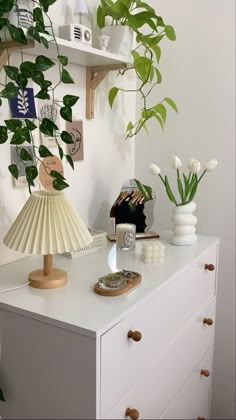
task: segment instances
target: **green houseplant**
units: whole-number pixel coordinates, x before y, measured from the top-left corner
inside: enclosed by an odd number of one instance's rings
[[[48,13],[50,6],[58,0],[32,0],[33,6],[33,24],[24,29],[21,25],[18,18],[18,25],[11,24],[9,17],[13,9],[18,10],[18,0],[0,0],[0,29],[2,34],[0,42],[0,55],[3,51],[7,51],[8,59],[3,68],[5,75],[5,82],[0,84],[0,106],[4,99],[8,101],[13,98],[22,93],[32,80],[38,86],[38,90],[33,97],[43,100],[51,99],[52,103],[52,109],[57,106],[60,110],[60,116],[67,121],[72,121],[72,107],[77,102],[79,98],[73,95],[64,95],[61,101],[55,101],[55,91],[59,84],[63,83],[66,84],[74,82],[66,68],[68,61],[67,57],[61,55],[56,40],[52,21]],[[15,118],[5,119],[4,124],[0,123],[0,144],[8,142],[19,149],[19,158],[25,166],[25,173],[30,192],[38,173],[37,167],[44,157],[53,156],[49,149],[43,145],[37,145],[33,138],[34,130],[38,127],[40,132],[55,138],[60,159],[65,158],[73,169],[73,162],[70,155],[65,154],[57,139],[59,132],[58,128],[52,118],[42,118],[38,117],[25,119]],[[43,55],[35,56],[34,62],[25,59],[24,48],[27,44],[29,38],[33,39],[35,43],[41,43],[47,50],[51,43],[56,43],[57,57],[58,60],[56,64],[50,59]],[[64,177],[58,172],[45,167],[46,172],[53,178],[53,185],[55,190],[61,190],[69,186]],[[14,61],[10,56],[11,43],[9,39],[17,44],[21,53],[21,63],[18,68],[14,65]],[[57,76],[52,80],[48,80],[45,76],[45,72],[54,66],[57,67]],[[72,135],[65,131],[61,131],[60,136],[63,143],[73,143]],[[15,164],[11,164],[8,168],[14,178],[18,179],[18,169]],[[32,155],[27,149],[22,146],[25,142],[32,146]],[[55,78],[59,80],[54,84]]]
[[[137,134],[143,128],[147,129],[147,122],[152,118],[156,119],[163,130],[166,120],[167,111],[165,106],[168,105],[177,112],[177,107],[174,101],[168,97],[150,106],[148,102],[152,90],[162,81],[162,77],[159,68],[158,68],[161,56],[161,51],[160,44],[163,38],[167,38],[173,42],[176,38],[174,28],[170,25],[166,25],[163,20],[148,3],[138,0],[101,0],[97,10],[97,24],[101,29],[107,25],[118,25],[129,26],[134,31],[136,42],[136,47],[131,51],[132,63],[128,68],[119,72],[122,76],[128,71],[134,70],[138,79],[138,86],[136,90],[123,89],[115,86],[110,89],[108,98],[111,108],[119,91],[130,92],[138,92],[142,102],[141,113],[136,122],[128,122],[126,133],[126,138],[130,138]]]

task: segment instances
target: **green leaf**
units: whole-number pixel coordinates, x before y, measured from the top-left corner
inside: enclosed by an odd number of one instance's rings
[[[156,114],[155,113],[154,118],[156,118],[160,125],[162,129],[163,131],[164,129],[164,125],[163,121],[160,117],[160,116]]]
[[[50,6],[56,2],[58,0],[39,0],[40,5],[43,7],[44,12],[47,12]]]
[[[50,48],[49,47],[49,43],[47,39],[45,37],[41,36],[40,39],[41,43],[43,44],[46,49]]]
[[[127,126],[126,131],[129,131],[133,129],[134,127],[132,122],[130,121]]]
[[[62,107],[60,110],[60,114],[63,119],[67,121],[72,122],[72,109],[69,107]]]
[[[12,164],[8,166],[8,169],[12,175],[15,179],[18,179],[18,169],[16,165],[14,164]]]
[[[165,106],[162,104],[158,104],[152,108],[156,109],[155,110],[157,114],[158,113],[161,117],[164,123],[165,123],[166,119],[166,114],[167,114]]]
[[[33,159],[31,155],[28,151],[27,149],[23,148],[21,148],[20,153],[20,158],[24,161],[33,161]]]
[[[149,58],[145,57],[138,57],[138,58],[134,60],[134,67],[137,74],[140,79],[144,82],[145,82],[148,80],[151,64],[152,66],[152,62]]]
[[[39,127],[40,131],[44,134],[51,136],[53,136],[55,131],[59,129],[58,128],[56,124],[51,120],[47,118],[43,118]]]
[[[68,64],[68,57],[62,55],[58,55],[57,57],[59,61],[63,66],[67,66]]]
[[[35,40],[40,43],[41,43],[40,34],[37,29],[33,26],[30,26],[28,29],[28,34]]]
[[[156,57],[157,63],[159,63],[161,56],[161,48],[157,45],[151,45],[151,48],[154,52]]]
[[[40,145],[39,148],[38,152],[39,152],[40,157],[44,157],[42,158],[52,156],[54,155],[49,151],[49,149],[43,145]]]
[[[50,175],[52,177],[58,179],[63,180],[65,179],[63,175],[57,171],[53,170],[51,170]]]
[[[153,199],[152,192],[152,188],[146,185],[142,184],[139,180],[135,179],[135,181],[137,185],[139,191],[142,195],[145,201],[148,201]]]
[[[7,65],[5,65],[4,68],[5,72],[10,79],[15,80],[17,79],[19,72],[18,68],[13,66]]]
[[[61,75],[61,81],[66,84],[74,83],[74,82],[67,70],[63,68]]]
[[[168,105],[170,105],[176,112],[177,114],[178,112],[177,105],[175,103],[171,98],[167,97],[166,98],[165,96],[164,101],[168,103]]]
[[[74,168],[74,163],[70,155],[67,154],[66,156],[65,154],[67,162],[69,163],[73,170]]]
[[[64,181],[60,179],[54,179],[53,182],[53,188],[56,190],[60,191],[70,186]]]
[[[165,32],[168,39],[174,41],[176,40],[176,36],[175,31],[173,27],[169,25],[166,25],[165,28]]]
[[[154,68],[156,75],[157,82],[159,85],[162,81],[162,76],[159,70],[157,69],[159,68],[154,67]]]
[[[198,184],[197,177],[195,174],[193,183],[189,192],[189,196],[188,201],[192,201],[197,191]]]
[[[177,181],[178,189],[181,199],[182,203],[184,200],[184,193],[182,183],[180,177],[177,177]]]
[[[9,82],[5,87],[0,93],[0,97],[6,98],[9,99],[17,96],[18,90],[17,86],[15,86],[13,82]]]
[[[30,166],[27,166],[25,169],[26,178],[29,185],[30,185],[34,186],[34,182],[33,182],[36,177],[37,179],[38,173],[38,171],[36,166],[34,165]]]
[[[112,87],[114,88],[111,88],[108,95],[108,99],[110,107],[112,108],[114,101],[119,90],[117,87]]]
[[[40,56],[37,56],[35,62],[36,66],[39,71],[45,71],[49,69],[55,65],[55,63],[53,61],[46,57],[42,55],[38,55]]]
[[[131,54],[133,58],[133,60],[134,60],[140,57],[140,55],[136,50],[132,50]]]
[[[75,105],[79,98],[80,97],[73,95],[68,95],[70,94],[63,96],[63,103],[65,106],[66,107],[71,107]]]
[[[99,28],[102,29],[105,25],[105,15],[101,6],[99,4],[97,11],[97,23]]]
[[[8,19],[4,17],[0,17],[0,30],[1,30],[6,26],[8,25],[9,21]],[[2,11],[2,8],[1,9]]]
[[[167,194],[170,200],[175,203],[176,206],[177,204],[177,203],[174,196],[170,186],[169,183],[167,176],[165,176],[165,186]]]
[[[7,26],[11,37],[12,39],[13,40],[22,44],[27,44],[27,40],[23,31],[22,28],[17,27],[9,23]]]
[[[5,143],[8,139],[7,128],[6,126],[0,126],[0,144],[1,144]]]
[[[17,145],[23,144],[25,141],[29,143],[31,143],[31,136],[29,130],[25,127],[20,129],[19,129],[13,134],[12,139],[10,142],[10,144]]]
[[[0,5],[0,9],[2,13],[6,13],[10,12],[13,6],[14,2],[14,0],[10,0],[6,1],[7,0],[1,0]]]
[[[17,78],[16,81],[18,85],[19,87],[20,85],[21,90],[25,89],[28,83],[28,79],[26,78],[24,74],[20,73]]]
[[[50,96],[47,89],[41,89],[35,96],[35,98],[41,99],[45,100],[46,98],[47,100],[50,99]]]
[[[25,61],[20,65],[20,69],[23,75],[24,74],[27,78],[34,76],[35,72],[37,72],[37,68],[35,64],[29,61]]]
[[[61,161],[62,160],[64,155],[63,149],[58,143],[58,150]]]
[[[21,128],[22,128],[22,121],[17,119],[9,119],[4,121],[6,125],[7,129],[13,132],[15,132]]]
[[[37,127],[33,122],[28,119],[25,119],[24,121],[26,126],[29,131],[32,131],[36,129]]]
[[[70,134],[66,131],[62,131],[61,136],[62,141],[67,144],[73,144],[74,142],[73,138],[72,138],[71,134]]]

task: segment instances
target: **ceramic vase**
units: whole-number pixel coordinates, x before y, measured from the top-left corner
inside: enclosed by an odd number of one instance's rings
[[[194,245],[197,241],[196,229],[195,227],[197,223],[197,217],[193,213],[196,209],[196,203],[192,202],[184,205],[176,206],[173,210],[172,216],[173,228],[173,233],[169,242],[175,245]]]
[[[118,54],[129,57],[131,54],[132,47],[133,41],[133,30],[129,26],[121,25],[112,25],[110,26],[104,27],[102,30],[102,35],[108,36],[109,38],[109,43],[108,48],[111,53]]]

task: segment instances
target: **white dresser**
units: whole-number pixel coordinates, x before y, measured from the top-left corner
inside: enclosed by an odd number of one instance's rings
[[[145,264],[140,260],[141,241],[137,242],[136,250],[132,252],[116,252],[115,245],[109,244],[106,250],[72,260],[59,256],[54,258],[56,266],[68,271],[69,282],[65,287],[51,290],[40,290],[27,287],[0,295],[0,385],[4,390],[6,402],[0,404],[0,415],[5,419],[130,419],[198,419],[209,418],[211,390],[216,298],[216,286],[219,240],[212,238],[199,236],[197,245],[182,247],[166,244],[166,256],[163,264]],[[129,269],[142,273],[142,282],[126,294],[115,297],[105,297],[97,295],[92,291],[98,277],[121,269]],[[27,273],[42,265],[42,257],[31,257],[0,267],[0,290],[24,284],[27,280]]]

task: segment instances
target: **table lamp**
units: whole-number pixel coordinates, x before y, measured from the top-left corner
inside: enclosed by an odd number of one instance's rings
[[[83,23],[81,21],[81,15],[88,15],[87,3],[86,0],[76,0],[74,12],[75,15],[79,15],[79,23]]]
[[[84,223],[81,219],[77,212],[70,203],[63,192],[53,191],[54,192],[42,191],[38,191],[32,193],[4,238],[3,243],[8,247],[16,251],[28,254],[44,255],[44,261],[43,269],[36,270],[28,274],[29,285],[36,288],[45,289],[56,288],[64,285],[67,281],[67,273],[63,270],[53,267],[53,254],[75,251],[92,243],[93,239]]]

